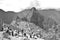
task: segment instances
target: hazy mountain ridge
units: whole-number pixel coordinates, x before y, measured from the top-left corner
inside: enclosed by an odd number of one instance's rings
[[[6,17],[6,19],[8,20],[7,17],[13,19],[14,17],[19,16],[19,17],[24,17],[24,16],[27,16],[27,14],[29,14],[30,13],[31,14],[32,13],[32,10],[31,9],[26,9],[20,12],[17,12],[17,14],[16,14],[16,12],[13,12],[13,11],[8,11],[8,12],[5,12],[4,10],[0,9],[0,14],[1,16],[0,17],[1,19],[5,20]],[[60,13],[60,11],[58,11],[54,9],[44,9],[44,10],[38,10],[39,13],[45,16],[50,16],[50,15],[53,15],[54,17],[60,21],[58,17],[59,17],[58,15],[60,15],[59,13]],[[8,14],[8,13],[10,13]],[[17,15],[15,16],[15,15]],[[5,17],[5,18],[4,18]]]

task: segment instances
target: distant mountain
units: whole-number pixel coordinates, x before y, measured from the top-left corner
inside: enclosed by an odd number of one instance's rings
[[[31,9],[26,9],[19,12],[7,11],[6,13],[4,10],[0,9],[0,19],[2,19],[2,21],[9,24],[11,23],[12,20],[17,18],[17,15],[18,17],[23,18],[23,17],[26,17],[28,20],[32,15],[34,10],[36,11],[37,10],[37,12],[39,12],[42,15],[47,17],[49,17],[50,15],[56,17],[53,19],[58,20],[59,18],[57,18],[59,16],[55,14],[57,14],[60,13],[60,12],[56,11],[55,9],[44,9],[44,10],[39,10],[33,7]],[[56,19],[55,18],[56,18]]]
[[[38,10],[40,14],[45,16],[46,17],[51,17],[52,18],[59,23],[60,23],[60,17],[59,19],[60,15],[60,11],[59,11],[55,9],[45,9],[43,10]]]
[[[4,10],[0,9],[0,19],[2,19],[2,21],[8,24],[10,24],[12,20],[17,18],[17,16],[20,18],[22,18],[26,16],[26,15],[30,13],[30,9],[26,9],[20,12],[16,12],[10,11],[5,12]]]
[[[6,12],[4,10],[0,9],[0,12]]]
[[[1,9],[0,10],[0,19],[4,22],[8,23],[9,24],[11,22],[15,15],[14,12],[6,12]]]

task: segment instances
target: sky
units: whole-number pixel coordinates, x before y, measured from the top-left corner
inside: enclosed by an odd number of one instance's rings
[[[18,12],[27,8],[27,9],[32,7],[35,6],[37,8],[45,9],[49,8],[53,8],[58,9],[60,8],[60,0],[0,0],[0,9],[2,9],[6,11],[13,11]]]

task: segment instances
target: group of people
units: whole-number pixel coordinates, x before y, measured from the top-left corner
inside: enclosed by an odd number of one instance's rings
[[[4,37],[12,36],[17,38],[22,37],[26,37],[28,40],[30,38],[37,39],[40,35],[33,34],[33,32],[30,34],[29,34],[23,31],[26,31],[24,29],[20,29],[20,31],[18,30],[10,29],[10,25],[3,25],[6,26],[2,28],[2,31],[6,31],[4,32],[5,34],[4,35],[6,36]],[[8,36],[5,35],[6,33]]]

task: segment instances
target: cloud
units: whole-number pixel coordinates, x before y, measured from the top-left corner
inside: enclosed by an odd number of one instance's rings
[[[3,0],[5,1],[1,2],[3,4],[0,4],[0,8],[1,8],[7,11],[8,10],[14,11],[12,10],[17,11],[18,11],[22,9],[24,9],[28,7],[31,1],[25,0]]]
[[[60,0],[39,0],[40,5],[41,3],[40,7],[44,9],[47,8],[60,8]]]
[[[60,0],[38,0],[36,1],[36,0],[2,0],[0,1],[0,8],[4,9],[4,10],[8,11],[9,9],[10,11],[16,11],[17,12],[23,9],[31,7],[34,6],[38,8],[38,7],[43,9],[45,9],[45,8],[60,8]],[[37,2],[37,1],[39,1]],[[38,2],[40,2],[38,3]]]

